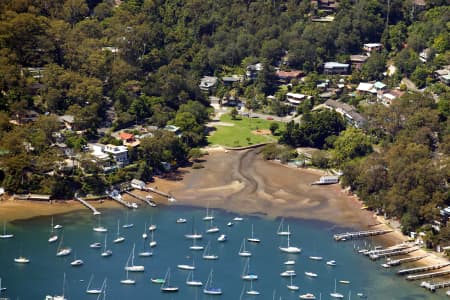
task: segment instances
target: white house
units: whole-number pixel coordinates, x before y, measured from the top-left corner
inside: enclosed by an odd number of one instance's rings
[[[112,156],[112,157],[116,162],[119,167],[122,167],[128,164],[128,151],[127,147],[123,146],[117,146],[109,144],[104,146],[103,152],[104,152]]]
[[[211,92],[216,86],[218,81],[218,78],[213,76],[203,76],[201,80],[199,86],[199,88],[203,91],[207,92]]]
[[[348,73],[350,65],[336,62],[326,62],[324,65],[324,73],[327,74],[344,74]]]
[[[286,100],[290,103],[294,105],[297,105],[301,103],[306,97],[306,95],[297,93],[290,93],[290,92],[286,94]]]

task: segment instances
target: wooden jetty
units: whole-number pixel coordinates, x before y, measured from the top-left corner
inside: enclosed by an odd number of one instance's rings
[[[441,282],[434,283],[428,282],[422,282],[420,286],[425,288],[431,291],[431,292],[435,292],[436,290],[436,289],[448,287],[450,286],[450,281],[445,281]]]
[[[167,197],[169,202],[174,202],[176,201],[175,198],[173,198],[170,194],[160,191],[155,188],[149,187],[147,187],[143,190],[155,193],[165,197]]]
[[[363,254],[368,256],[375,255],[382,255],[386,253],[391,253],[389,252],[401,250],[412,247],[410,244],[401,243],[403,244],[399,244],[383,249],[378,249],[370,250],[366,252],[363,252]]]
[[[414,280],[418,280],[427,278],[436,277],[442,276],[450,274],[450,270],[443,270],[445,271],[441,271],[426,273],[422,274],[410,275],[407,276],[406,279],[411,281]]]
[[[450,265],[450,263],[444,263],[442,264],[438,264],[429,266],[412,268],[408,269],[403,269],[398,271],[397,274],[400,275],[405,275],[410,274],[423,272],[440,269]]]
[[[93,215],[98,215],[102,214],[98,211],[97,211],[95,207],[94,207],[89,203],[85,200],[80,197],[76,194],[75,195],[75,199],[91,210],[93,213]]]
[[[368,230],[368,231],[348,232],[336,234],[333,236],[336,241],[343,241],[353,239],[366,237],[379,235],[384,234],[391,232],[393,231],[391,230]]]
[[[153,207],[156,207],[156,203],[154,201],[150,200],[145,197],[140,196],[133,193],[129,191],[125,191],[123,192],[135,198],[144,202]]]
[[[386,252],[382,254],[373,254],[369,256],[372,260],[376,260],[383,257],[387,257],[403,255],[419,250],[419,247],[408,247],[408,248],[396,250],[394,250],[390,252]]]
[[[131,209],[133,208],[137,208],[137,206],[135,203],[131,203],[123,200],[121,196],[116,190],[116,192],[112,191],[114,192],[108,192],[105,194],[109,195],[107,196],[114,200],[126,207]]]
[[[408,257],[400,259],[392,260],[387,261],[386,263],[382,264],[383,267],[387,267],[402,265],[400,264],[417,261],[424,258],[428,256],[429,255],[421,255],[423,256]]]

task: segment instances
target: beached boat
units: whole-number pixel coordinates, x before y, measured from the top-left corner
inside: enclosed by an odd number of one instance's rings
[[[289,230],[289,227],[286,231],[284,228],[284,218],[282,218],[280,222],[279,226],[277,230],[277,235],[284,236],[289,236],[291,234]]]
[[[295,291],[299,290],[299,286],[293,284],[293,276],[290,276],[290,284],[287,285],[287,288],[290,290]]]
[[[102,257],[108,257],[112,255],[112,250],[108,249],[107,248],[107,234],[105,235],[104,244],[104,248],[102,253],[101,254]]]
[[[179,288],[175,286],[171,286],[170,283],[170,268],[169,268],[166,273],[164,280],[164,282],[161,286],[161,288],[160,288],[162,292],[170,292],[168,293],[174,292],[178,292]]]
[[[316,299],[315,295],[311,293],[307,293],[305,294],[299,295],[299,298],[302,299]]]
[[[26,264],[30,262],[30,259],[27,258],[22,256],[18,256],[20,257],[14,258],[14,262],[17,263],[22,264]]]
[[[246,243],[245,238],[244,238],[241,244],[240,251],[239,249],[238,255],[244,257],[248,257],[252,255],[250,251],[246,250]]]
[[[186,285],[191,286],[202,286],[203,284],[202,282],[194,279],[194,272],[193,270],[189,272],[186,281]]]
[[[135,250],[135,244],[133,244],[132,252],[131,252],[126,264],[125,269],[126,270],[132,272],[143,272],[145,269],[146,268],[142,265],[136,265],[134,264]]]
[[[283,277],[289,277],[296,276],[296,274],[295,270],[285,270],[284,272],[280,273],[280,276]]]
[[[113,240],[113,243],[121,243],[125,241],[125,238],[122,236],[120,236],[120,220],[118,220],[117,223],[117,235],[116,239]]]
[[[60,257],[67,256],[67,255],[71,254],[72,250],[70,247],[62,247],[63,238],[61,238],[60,242],[57,249],[56,256]]]
[[[312,183],[311,185],[324,185],[335,184],[339,182],[339,176],[321,176],[319,180]]]
[[[99,214],[98,221],[98,225],[94,227],[93,226],[93,231],[101,233],[103,233],[107,232],[107,228],[105,228],[105,227],[101,225],[101,217]]]
[[[204,250],[202,257],[203,259],[208,260],[215,260],[219,258],[217,255],[214,255],[210,253],[210,244],[211,244],[209,240],[208,243]]]
[[[334,260],[330,260],[325,263],[329,266],[336,266],[336,261]]]
[[[225,242],[227,240],[227,236],[225,234],[221,234],[217,239],[218,242]]]
[[[287,235],[287,247],[279,247],[280,251],[287,253],[296,254],[301,252],[301,249],[297,247],[293,246],[290,245],[290,235]],[[289,231],[289,225],[288,227],[288,233]]]
[[[51,222],[51,226],[50,237],[48,238],[48,242],[51,243],[53,243],[57,241],[58,239],[58,235],[56,234],[54,234],[54,226],[53,221],[53,217],[52,215]]]
[[[100,289],[91,288],[91,284],[94,277],[93,273],[90,278],[86,289],[86,293],[89,294],[99,294],[103,291]]]
[[[211,270],[207,281],[203,290],[204,294],[211,295],[220,295],[222,294],[222,290],[221,288],[213,287],[213,270]]]
[[[133,285],[135,284],[135,280],[129,278],[129,272],[130,271],[126,270],[126,278],[122,280],[120,280],[120,284],[121,283],[125,285]]]
[[[258,238],[254,237],[254,227],[252,223],[251,236],[250,238],[247,238],[248,243],[249,242],[255,243],[259,243],[262,241]]]
[[[316,273],[310,272],[305,272],[305,275],[309,277],[317,277],[318,275]]]
[[[197,233],[195,226],[195,218],[193,218],[192,225],[191,233],[185,234],[185,238],[190,239],[200,239],[202,238],[202,234]]]
[[[196,243],[196,239],[193,239],[193,245],[188,248],[191,250],[197,251],[204,250],[204,246],[198,245]]]
[[[250,281],[250,286],[249,290],[246,291],[246,294],[249,295],[260,295],[260,292],[256,290],[253,289],[253,280]]]
[[[246,280],[256,280],[258,279],[258,275],[250,272],[250,259],[249,257],[244,265],[243,271],[241,277],[241,279]]]
[[[14,236],[14,234],[7,233],[6,230],[6,221],[4,221],[3,224],[3,232],[4,233],[0,234],[0,239],[6,239],[13,238]]]
[[[335,278],[335,283],[334,290],[331,294],[330,292],[330,296],[334,298],[340,299],[344,298],[344,295],[340,293],[339,294],[336,290],[336,280]]]

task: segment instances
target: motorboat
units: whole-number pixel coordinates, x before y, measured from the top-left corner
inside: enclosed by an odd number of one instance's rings
[[[296,262],[293,260],[287,260],[289,261],[285,261],[284,264],[285,265],[295,265]]]
[[[316,273],[310,272],[305,272],[305,275],[309,277],[317,277],[318,275]]]
[[[225,234],[221,234],[217,239],[218,242],[225,242],[227,240],[227,236]]]
[[[311,293],[307,293],[305,294],[299,295],[299,298],[302,299],[316,299],[315,295]]]
[[[90,243],[89,247],[94,249],[101,248],[101,246],[102,246],[100,242],[95,242],[91,244]]]
[[[178,218],[176,221],[177,224],[182,224],[187,222],[188,221],[184,218]]]
[[[320,261],[323,260],[323,257],[317,256],[309,256],[309,259],[314,260]]]
[[[325,263],[329,266],[336,266],[336,261],[334,260],[330,260]]]
[[[14,258],[14,262],[17,263],[22,264],[26,264],[30,262],[30,259],[27,258],[22,256],[17,257],[19,258]]]
[[[296,276],[296,274],[295,270],[287,270],[281,273],[280,274],[281,277],[287,277]]]

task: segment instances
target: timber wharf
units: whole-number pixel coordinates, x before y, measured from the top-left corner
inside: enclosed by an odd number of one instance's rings
[[[333,236],[336,241],[344,241],[352,239],[367,237],[372,236],[380,235],[392,232],[392,230],[368,230],[368,231],[348,232],[336,234]]]

